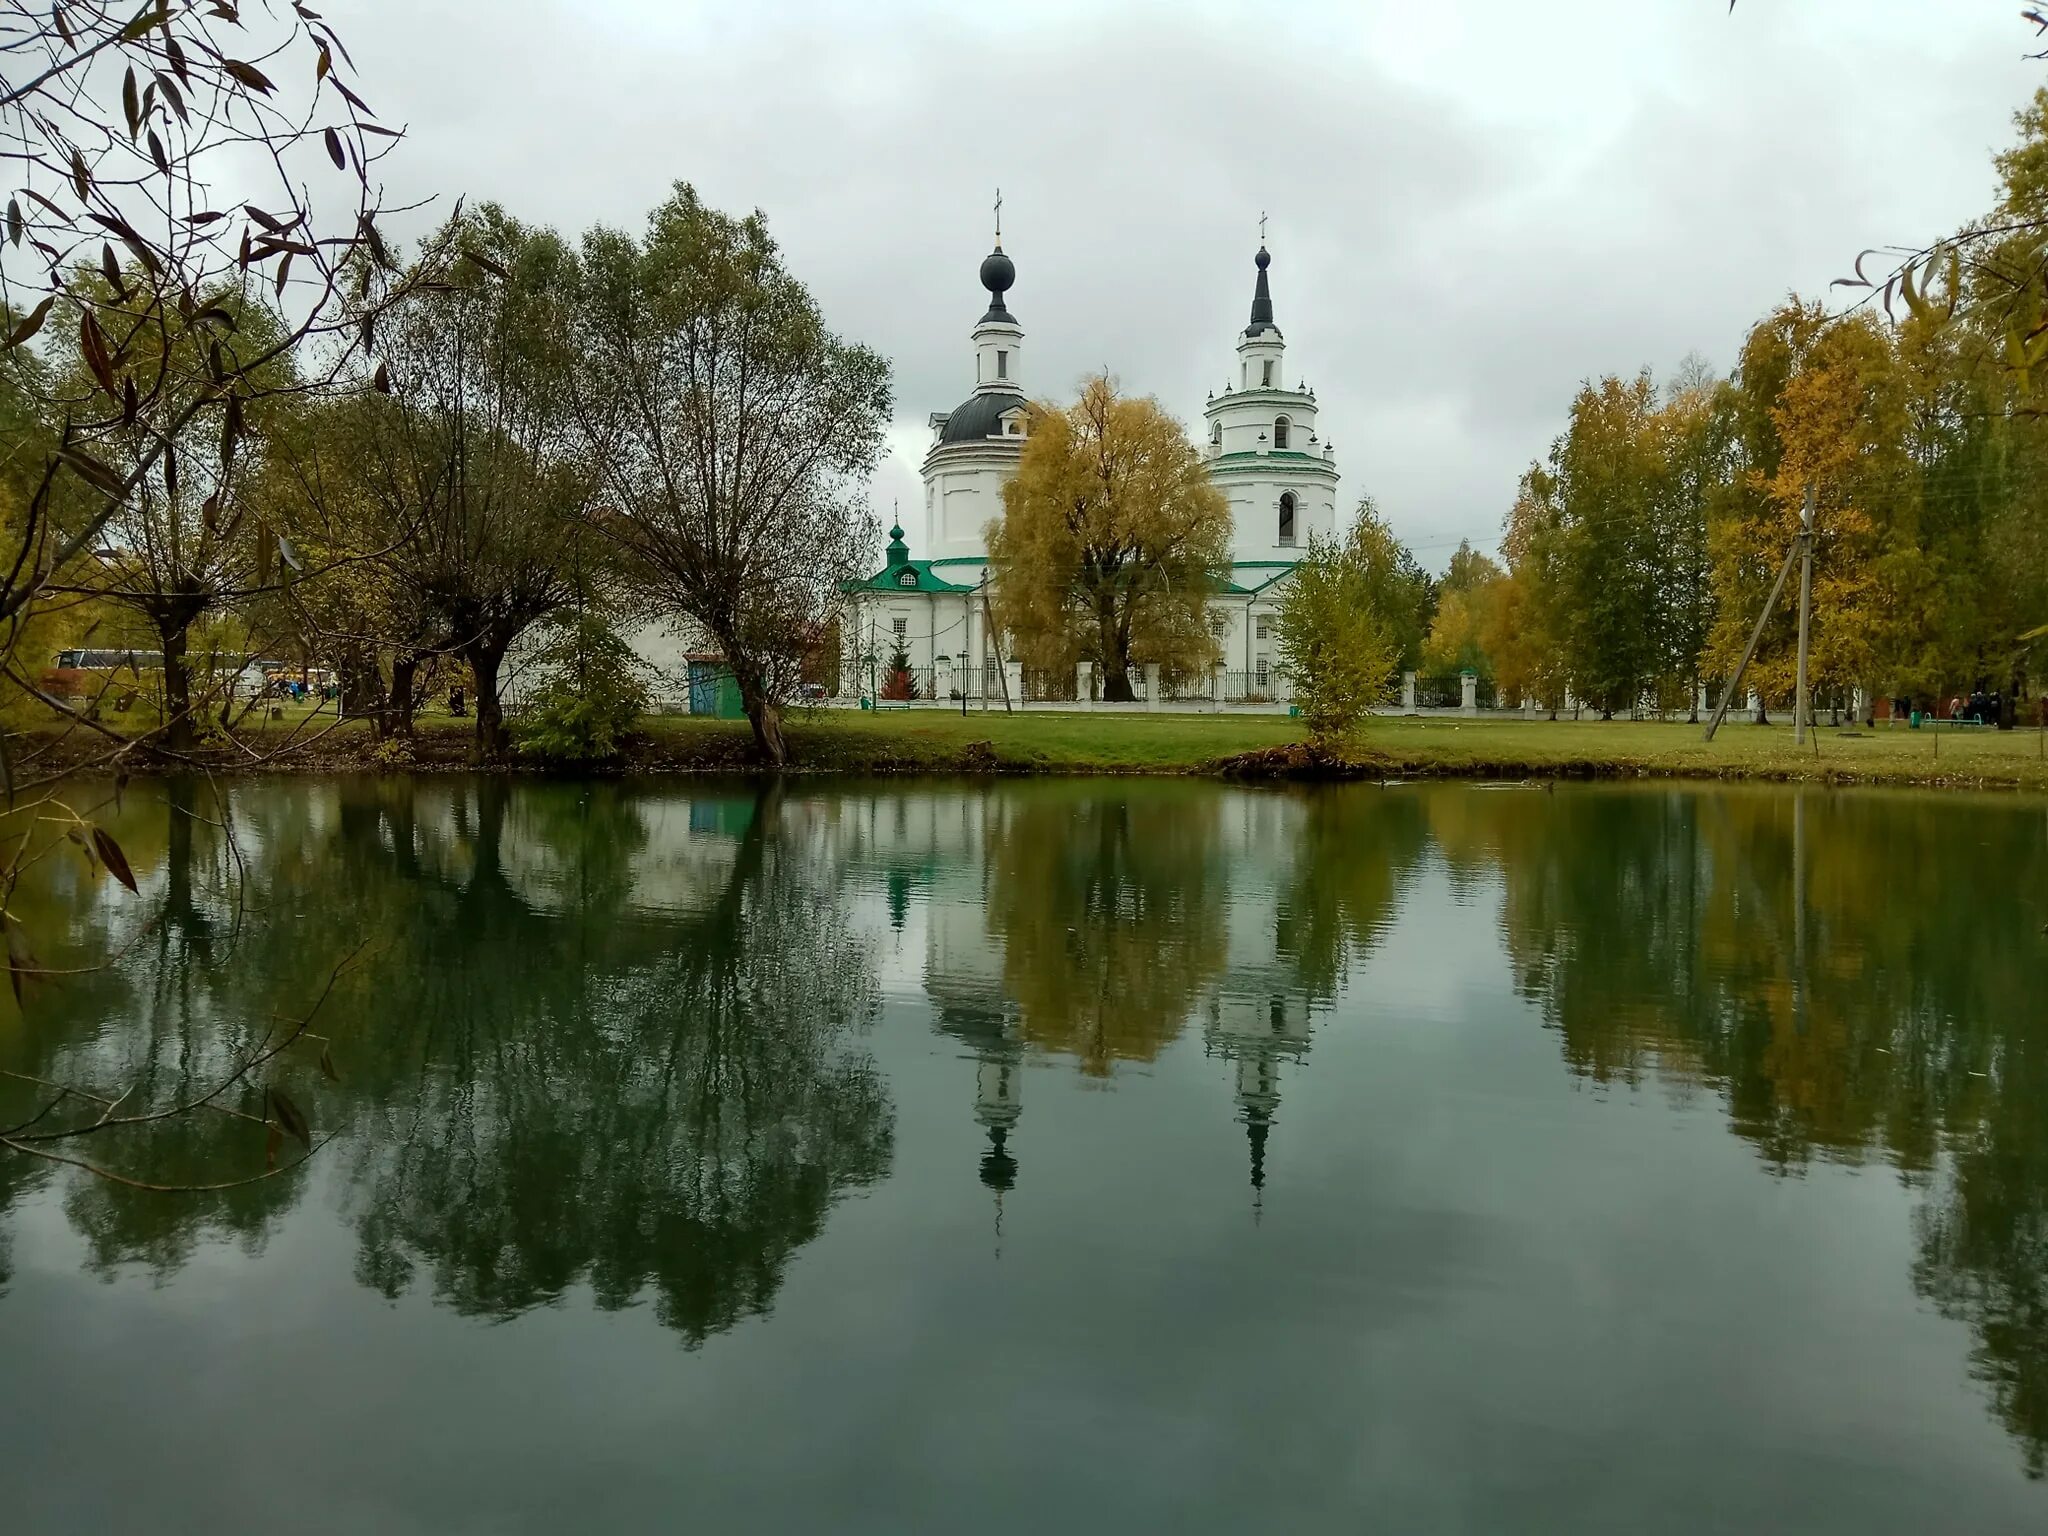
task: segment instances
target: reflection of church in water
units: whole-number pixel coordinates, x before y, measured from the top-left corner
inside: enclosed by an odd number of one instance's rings
[[[1033,1043],[1027,1019],[1005,985],[1003,943],[989,928],[990,847],[1014,806],[1006,795],[906,799],[882,839],[896,846],[873,850],[897,870],[906,855],[914,859],[928,912],[923,983],[939,1032],[956,1042],[972,1068],[972,1115],[984,1133],[978,1177],[1000,1195],[1018,1182],[1028,1068],[1032,1061],[1057,1062],[1062,1054]],[[1199,1019],[1204,1054],[1227,1065],[1255,1198],[1263,1190],[1285,1068],[1300,1062],[1309,1048],[1315,1003],[1280,950],[1286,876],[1299,836],[1289,823],[1300,814],[1299,804],[1283,798],[1219,798],[1199,812],[1214,819],[1217,879],[1228,878],[1228,892],[1218,894],[1223,915],[1223,942],[1215,973],[1194,995],[1176,1036]],[[891,874],[891,914],[900,922],[905,899],[899,876]]]

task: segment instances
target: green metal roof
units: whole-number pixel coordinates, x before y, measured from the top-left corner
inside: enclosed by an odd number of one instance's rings
[[[978,570],[988,564],[986,557],[950,557],[934,560],[908,560],[891,564],[871,578],[845,583],[844,591],[861,591],[939,594],[968,594],[978,589],[974,584],[950,581],[935,570],[942,566],[969,566]],[[1231,576],[1223,581],[1220,589],[1227,595],[1250,596],[1267,589],[1294,569],[1295,561],[1245,561],[1232,563]],[[906,571],[915,575],[915,584],[904,583],[901,578]]]
[[[847,583],[846,589],[897,592],[947,593],[964,593],[973,590],[969,586],[951,582],[933,572],[932,567],[935,562],[927,560],[905,560],[890,565],[869,579]],[[907,582],[901,579],[906,573],[914,575],[915,581]]]
[[[1266,452],[1236,451],[1215,456],[1206,461],[1211,465],[1230,465],[1262,463],[1276,463],[1288,467],[1302,467],[1320,465],[1334,468],[1334,462],[1325,459],[1321,454],[1289,449],[1273,449]]]

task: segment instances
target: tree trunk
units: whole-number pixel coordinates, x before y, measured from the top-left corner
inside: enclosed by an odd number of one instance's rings
[[[501,759],[509,745],[499,695],[499,676],[505,648],[480,640],[465,648],[464,658],[471,668],[475,686],[475,750],[478,761],[489,762]]]
[[[757,668],[733,665],[734,678],[740,692],[742,704],[753,731],[757,754],[765,765],[779,769],[787,764],[787,745],[782,726],[780,709],[769,696],[760,673]],[[731,649],[727,647],[728,664],[731,664]]]
[[[419,657],[415,652],[399,651],[393,657],[391,686],[384,713],[382,735],[410,737],[413,733],[416,679]]]
[[[1098,604],[1097,615],[1102,677],[1102,701],[1107,702],[1134,702],[1134,690],[1130,679],[1128,652],[1121,639],[1112,602],[1105,600]]]
[[[191,752],[197,739],[191,716],[190,673],[187,655],[188,626],[184,624],[164,624],[159,627],[161,648],[164,701],[165,745],[174,752]]]
[[[338,661],[338,718],[367,718],[371,721],[376,738],[381,741],[386,735],[386,696],[373,648],[352,646],[341,652]]]

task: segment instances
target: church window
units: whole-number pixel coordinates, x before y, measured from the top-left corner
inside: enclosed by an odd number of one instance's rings
[[[1256,665],[1256,685],[1263,690],[1269,683],[1269,662],[1266,656],[1262,655],[1257,658]]]
[[[1278,543],[1283,546],[1293,546],[1296,541],[1296,501],[1293,493],[1285,493],[1280,499],[1278,525]]]
[[[1268,616],[1261,615],[1256,620],[1255,634],[1257,639],[1266,641],[1270,636],[1270,620]]]
[[[1272,387],[1274,383],[1274,363],[1269,360],[1262,363],[1262,383],[1264,387]]]
[[[898,576],[898,583],[900,587],[915,588],[918,584],[918,575],[915,569],[905,568]],[[899,627],[908,621],[898,620]]]
[[[1218,421],[1212,424],[1211,439],[1213,445],[1220,446],[1222,441],[1222,423]]]
[[[1276,419],[1273,436],[1273,447],[1277,449],[1285,449],[1289,447],[1290,421],[1287,417],[1281,416]]]
[[[907,636],[907,627],[908,621],[906,617],[897,617],[892,620],[894,636],[900,640]]]
[[[999,348],[996,352],[996,377],[1000,380],[1008,378],[1007,364],[1008,352]]]

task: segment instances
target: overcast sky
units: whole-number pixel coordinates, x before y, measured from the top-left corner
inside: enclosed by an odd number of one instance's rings
[[[468,194],[571,233],[599,221],[635,229],[677,179],[731,212],[758,206],[834,328],[894,360],[897,430],[872,492],[883,527],[897,497],[916,542],[926,415],[963,399],[974,379],[967,332],[986,303],[974,273],[991,240],[990,203],[999,182],[1028,389],[1061,398],[1102,365],[1198,429],[1205,392],[1225,381],[1250,299],[1259,212],[1268,212],[1274,298],[1293,376],[1313,384],[1342,474],[1341,505],[1369,492],[1427,565],[1439,569],[1460,536],[1492,548],[1521,467],[1548,448],[1582,377],[1649,366],[1663,377],[1691,351],[1725,370],[1749,325],[1790,288],[1820,294],[1865,245],[1925,241],[1987,206],[2011,115],[2048,75],[2008,0],[1741,0],[1600,0],[1061,5],[702,3],[673,0],[329,0],[372,106],[410,136],[385,166],[394,195]]]

